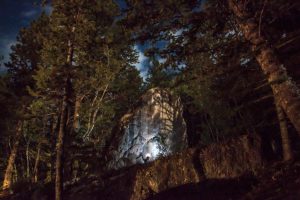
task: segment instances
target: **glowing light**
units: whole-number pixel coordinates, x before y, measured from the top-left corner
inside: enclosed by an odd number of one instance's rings
[[[151,158],[151,154],[149,153],[148,153],[144,156],[147,158]]]
[[[154,143],[154,145],[152,145],[151,151],[154,158],[155,158],[159,155],[160,151],[157,143]]]

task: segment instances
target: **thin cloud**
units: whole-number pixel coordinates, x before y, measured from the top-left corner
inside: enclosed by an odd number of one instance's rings
[[[158,60],[159,63],[162,64],[166,62],[168,60],[165,58],[159,57]]]
[[[11,52],[11,46],[15,44],[17,42],[13,39],[2,39],[0,42],[0,56],[2,59],[0,61],[0,71],[1,73],[7,70],[4,67],[4,63],[7,63],[9,60],[9,55]]]
[[[43,11],[47,14],[50,15],[52,13],[53,7],[51,5],[47,4],[48,5],[43,6],[31,8],[30,10],[24,11],[21,13],[21,17],[27,18],[31,18],[35,17]]]
[[[39,11],[36,9],[30,9],[32,10],[25,11],[21,13],[22,18],[23,17],[30,18],[36,15]]]
[[[5,62],[8,61],[9,54],[11,53],[11,46],[15,44],[16,43],[15,39],[2,39],[0,42],[0,55],[3,56],[4,56],[4,60]]]

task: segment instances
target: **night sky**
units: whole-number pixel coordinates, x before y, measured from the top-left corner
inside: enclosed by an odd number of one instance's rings
[[[38,0],[0,0],[0,55],[5,57],[3,62],[8,61],[8,55],[10,51],[10,46],[15,43],[17,34],[21,28],[29,25],[30,21],[38,17],[41,13],[44,8],[47,13],[51,12],[51,7],[47,6],[43,8],[37,5]],[[0,70],[3,70],[2,66]]]

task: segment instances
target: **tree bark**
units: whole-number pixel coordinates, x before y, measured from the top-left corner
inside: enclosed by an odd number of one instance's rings
[[[19,181],[18,180],[19,175],[18,177],[18,171],[16,166],[16,162],[14,165],[14,178],[11,179],[15,182]]]
[[[60,200],[64,197],[62,196],[63,186],[63,164],[64,144],[64,140],[66,129],[67,118],[68,112],[67,107],[68,109],[68,87],[67,85],[65,88],[65,93],[63,97],[63,102],[62,100],[60,119],[59,128],[56,145],[56,154],[55,181],[55,198],[56,200]],[[66,85],[70,84],[66,83]],[[69,82],[69,80],[66,81]]]
[[[55,185],[55,199],[58,200],[62,200],[63,198],[63,165],[64,145],[64,141],[68,120],[68,108],[70,108],[69,104],[71,97],[72,86],[71,79],[71,74],[70,69],[72,66],[74,50],[73,42],[70,40],[68,40],[68,48],[66,62],[66,66],[64,67],[70,68],[66,70],[69,70],[67,74],[64,90],[64,94],[62,100],[59,128],[56,145],[56,164]],[[71,31],[72,35],[75,31],[75,26],[73,26]]]
[[[15,141],[14,143],[9,157],[7,166],[5,172],[3,183],[2,187],[4,188],[2,189],[10,189],[12,184],[12,178],[14,167],[16,157],[18,149],[22,134],[22,124],[23,124],[21,120],[19,120],[17,124],[16,130]]]
[[[290,141],[289,136],[287,124],[287,121],[285,117],[285,113],[283,111],[281,107],[277,102],[276,105],[276,110],[279,123],[280,131],[281,138],[282,144],[283,157],[284,161],[292,160],[293,158],[293,153],[291,149]]]
[[[40,158],[41,142],[39,142],[38,145],[37,149],[37,153],[34,167],[33,174],[33,182],[38,182],[38,169]]]
[[[29,181],[30,175],[30,165],[29,150],[30,143],[30,139],[29,137],[26,145],[26,177]]]
[[[262,70],[266,76],[268,82],[271,86],[275,97],[282,108],[296,129],[299,135],[300,133],[300,97],[299,90],[296,85],[287,74],[286,68],[285,68],[276,55],[273,47],[268,44],[266,39],[260,33],[258,24],[255,20],[253,16],[246,10],[245,1],[237,0],[228,0],[230,8],[236,16],[238,25],[243,33],[246,40],[250,42],[252,50],[255,53],[256,59],[260,65]]]
[[[81,100],[82,102],[83,97],[79,96],[76,96],[75,103],[74,113],[73,122],[73,130],[74,132],[78,132],[80,128],[79,118],[79,114],[81,105]]]
[[[59,123],[60,121],[59,116],[53,116],[50,127],[51,127],[50,137],[51,143],[51,149],[55,149],[55,145],[56,137],[55,135],[59,127]],[[52,182],[54,179],[55,181],[55,161],[56,157],[55,152],[51,152],[50,161],[49,171],[47,177],[47,181]]]

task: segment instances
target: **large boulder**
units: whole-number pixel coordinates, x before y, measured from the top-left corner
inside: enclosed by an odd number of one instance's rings
[[[121,200],[139,200],[151,198],[160,193],[176,187],[192,184],[202,183],[208,180],[226,180],[235,179],[246,173],[256,174],[262,165],[261,150],[261,139],[256,135],[245,135],[220,143],[211,145],[201,149],[194,148],[185,150],[166,157],[160,158],[150,163],[124,168],[102,177],[95,177],[82,182],[76,186],[73,185],[69,191],[66,199],[89,199],[94,200],[98,199]]]
[[[137,170],[132,186],[132,192],[128,199],[134,200],[141,199],[146,199],[156,194],[171,188],[183,185],[200,182],[206,179],[227,179],[239,177],[246,173],[257,173],[258,169],[262,166],[261,149],[261,139],[256,135],[251,136],[245,135],[240,137],[217,144],[211,145],[203,149],[188,149],[167,158],[157,160],[146,167]]]
[[[182,115],[183,109],[180,98],[174,95],[169,90],[158,88],[154,88],[149,90],[144,94],[135,110],[125,115],[122,119],[122,127],[118,130],[121,137],[117,138],[116,149],[109,150],[112,152],[112,160],[110,163],[110,167],[116,169],[136,164],[143,164],[154,160],[162,156],[166,156],[176,152],[181,151],[187,147],[186,125]]]

